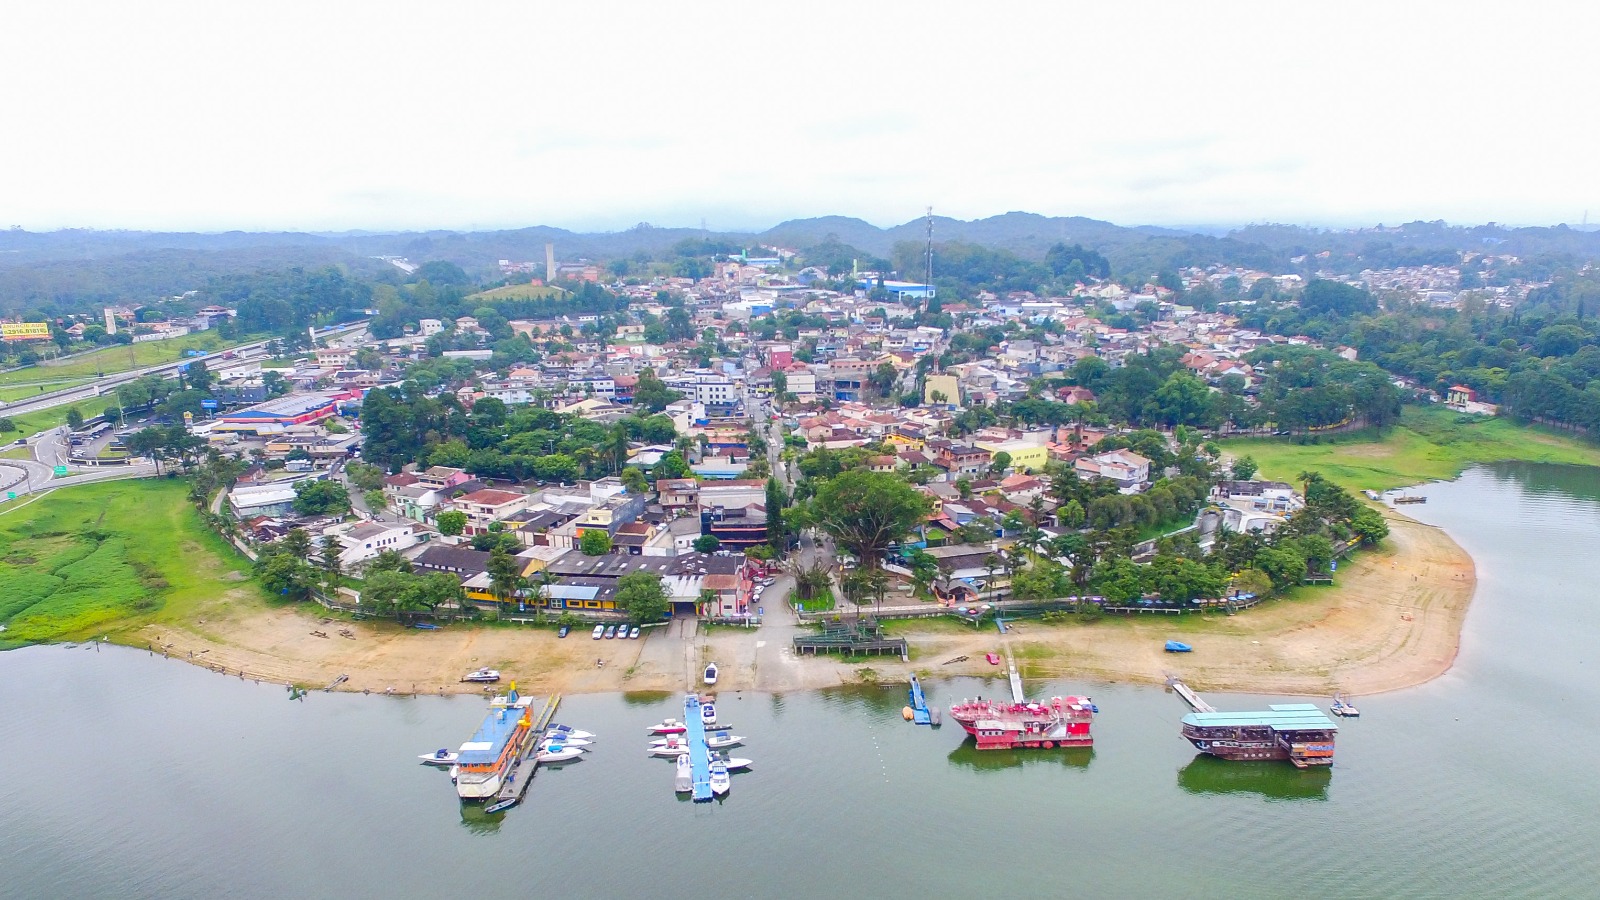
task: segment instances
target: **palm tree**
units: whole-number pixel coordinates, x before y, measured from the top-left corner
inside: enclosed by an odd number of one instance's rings
[[[996,571],[1000,570],[1003,566],[1001,559],[995,553],[990,553],[984,557],[982,562],[987,572],[987,579],[985,583],[985,587],[989,592],[991,599],[995,599],[996,593],[993,586],[993,583]]]

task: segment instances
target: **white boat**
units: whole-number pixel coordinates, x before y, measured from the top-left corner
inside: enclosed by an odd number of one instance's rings
[[[692,790],[693,783],[692,765],[687,753],[678,757],[674,785],[675,792],[688,792]]]
[[[708,700],[702,703],[701,708],[701,715],[703,723],[708,724],[714,723],[716,719],[715,704]]]
[[[556,763],[574,760],[580,758],[584,751],[580,748],[573,746],[555,745],[547,748],[542,747],[538,753],[536,758],[539,763]]]
[[[703,677],[705,685],[716,685],[718,678],[718,667],[713,661],[706,666]]]
[[[426,764],[441,766],[450,766],[455,764],[459,758],[459,753],[446,748],[442,748],[432,753],[419,755],[419,759]]]
[[[730,734],[726,732],[717,732],[712,734],[708,734],[706,738],[706,746],[713,750],[735,746],[743,743],[744,737]]]
[[[689,752],[688,742],[680,741],[654,742],[647,749],[648,755],[662,757],[686,756]]]
[[[683,723],[675,719],[667,718],[660,723],[648,729],[651,734],[682,734],[686,732],[687,728]]]
[[[588,747],[593,743],[587,740],[576,738],[569,738],[562,736],[555,736],[553,737],[548,737],[541,742],[540,749],[546,749],[553,746]]]
[[[546,731],[546,736],[561,735],[579,739],[593,739],[595,734],[584,731],[574,729],[569,726],[558,724],[549,726]]]
[[[712,793],[719,796],[727,793],[731,785],[731,781],[727,765],[719,759],[710,763],[710,785]]]
[[[496,670],[485,667],[463,676],[462,681],[466,682],[485,683],[491,683],[500,681],[500,673]]]
[[[727,768],[730,772],[738,770],[748,770],[752,764],[752,760],[744,758],[727,758],[725,755],[722,759]]]

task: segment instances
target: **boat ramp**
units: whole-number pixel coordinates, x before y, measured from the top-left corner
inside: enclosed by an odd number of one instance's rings
[[[500,812],[520,803],[535,775],[538,765],[538,748],[555,714],[561,699],[560,695],[552,695],[530,727],[518,752],[518,758],[512,765],[493,802],[484,809],[486,813]]]
[[[935,721],[934,714],[927,705],[926,699],[919,681],[914,673],[910,677],[909,697],[912,714],[911,719],[915,724],[924,725],[933,725]]]
[[[1198,694],[1175,676],[1169,676],[1166,683],[1173,690],[1196,712],[1207,713],[1213,713],[1218,711],[1201,699]]]

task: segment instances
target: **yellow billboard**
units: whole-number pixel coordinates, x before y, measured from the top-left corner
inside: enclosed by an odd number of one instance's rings
[[[7,340],[28,340],[49,339],[51,335],[49,323],[24,323],[0,323],[0,339]]]

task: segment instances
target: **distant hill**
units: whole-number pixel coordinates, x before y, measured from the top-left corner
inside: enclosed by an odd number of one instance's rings
[[[201,287],[212,277],[265,270],[336,265],[372,277],[400,279],[402,274],[374,257],[400,255],[418,263],[437,260],[455,263],[479,280],[496,278],[499,259],[542,262],[546,243],[554,243],[559,260],[669,259],[680,241],[709,241],[737,247],[761,243],[803,250],[833,241],[872,256],[890,258],[897,243],[926,241],[926,221],[919,218],[885,229],[846,215],[789,220],[760,233],[718,232],[640,225],[618,232],[581,233],[549,226],[494,231],[354,232],[341,233],[259,232],[185,233],[73,230],[50,232],[0,231],[0,314],[75,309],[111,302],[138,302]],[[1497,225],[1451,226],[1441,222],[1415,222],[1396,227],[1333,231],[1264,223],[1226,231],[1210,225],[1191,229],[1120,225],[1084,217],[1048,217],[1023,211],[967,221],[940,216],[934,219],[935,243],[962,242],[1008,251],[1029,260],[1041,260],[1054,243],[1078,244],[1106,255],[1116,272],[1149,275],[1185,266],[1218,263],[1287,272],[1292,258],[1328,252],[1326,266],[1350,272],[1399,264],[1450,263],[1466,252],[1509,254],[1540,261],[1528,270],[1543,272],[1600,258],[1600,231],[1565,226],[1510,228]]]

